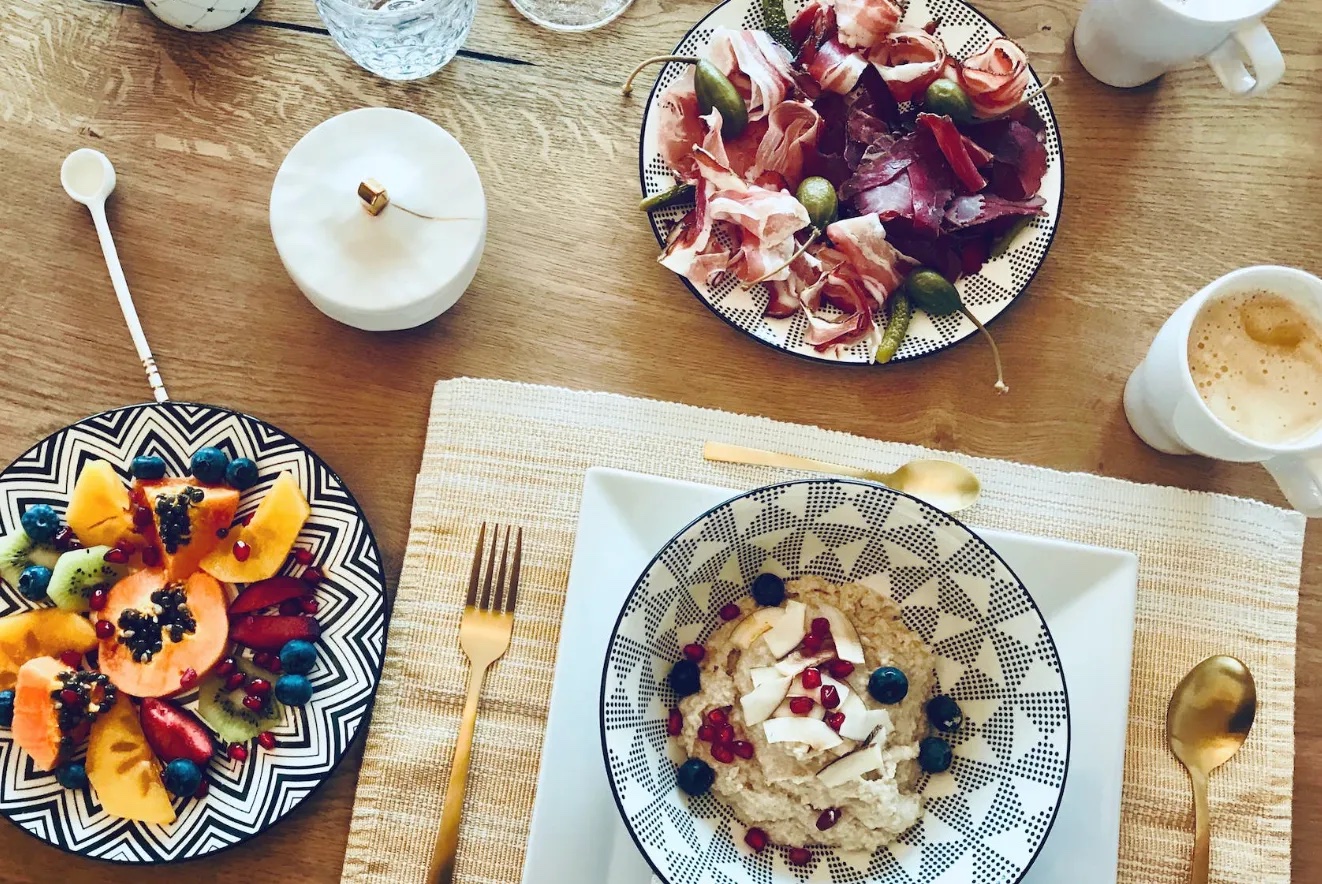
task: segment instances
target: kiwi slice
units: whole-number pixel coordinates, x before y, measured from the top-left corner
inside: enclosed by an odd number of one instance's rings
[[[262,732],[275,728],[283,722],[283,706],[275,699],[273,690],[265,699],[264,704],[259,710],[248,709],[243,703],[245,695],[242,687],[232,691],[226,688],[227,678],[211,674],[200,684],[197,713],[216,733],[223,743],[242,743],[252,739]],[[262,678],[274,685],[277,676],[257,666],[251,660],[235,657],[235,664],[249,679]]]
[[[17,590],[20,577],[23,571],[31,565],[39,565],[54,569],[60,554],[52,547],[38,544],[19,528],[14,533],[0,538],[0,577],[13,588]]]
[[[63,553],[55,564],[47,593],[50,599],[61,609],[75,612],[88,610],[90,598],[96,589],[108,589],[126,575],[127,567],[106,562],[105,555],[113,549],[108,546],[96,546]]]

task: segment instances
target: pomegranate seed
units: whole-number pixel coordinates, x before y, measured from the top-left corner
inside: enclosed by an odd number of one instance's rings
[[[723,708],[715,708],[708,712],[706,716],[706,722],[715,726],[719,727],[728,723],[728,716],[726,712]]]
[[[144,506],[134,506],[132,513],[132,520],[135,527],[139,528],[143,528],[153,523],[153,515],[152,510]]]
[[[180,678],[180,685],[181,689],[187,690],[193,687],[198,682],[198,674],[195,669],[190,667],[182,671]]]
[[[254,678],[245,686],[245,693],[250,696],[263,697],[269,694],[272,689],[272,685],[267,680],[260,678]]]
[[[147,567],[155,567],[161,565],[161,553],[155,546],[145,546],[141,553],[142,563]]]
[[[829,620],[823,617],[813,618],[811,623],[810,634],[824,638],[832,633],[831,632]]]
[[[853,673],[855,669],[855,665],[848,661],[837,659],[830,661],[827,665],[828,672],[831,676],[839,680],[843,680]]]
[[[250,710],[257,711],[263,707],[265,702],[262,697],[255,695],[248,695],[243,698],[243,705]]]
[[[131,556],[137,551],[137,545],[126,537],[116,541],[113,548],[122,550],[127,554]]]
[[[220,677],[227,677],[233,673],[236,669],[236,664],[233,658],[227,656],[218,664],[215,670],[216,675]]]
[[[840,812],[839,808],[829,808],[821,813],[816,821],[817,830],[824,831],[834,826],[840,817]]]
[[[800,848],[792,848],[788,850],[787,855],[788,862],[793,865],[807,865],[811,860],[811,852],[806,848],[798,847]]]
[[[128,563],[130,557],[129,553],[120,548],[116,547],[107,551],[104,555],[104,561],[108,563],[119,565],[123,565]]]
[[[60,692],[60,699],[63,704],[67,706],[82,705],[82,697],[78,692],[71,689],[65,689]]]
[[[682,733],[683,725],[683,716],[679,709],[675,708],[670,710],[667,721],[667,734],[670,736],[678,736]]]
[[[273,656],[270,652],[260,651],[253,655],[253,663],[257,666],[263,669],[270,670],[270,666]]]
[[[818,653],[821,649],[824,643],[824,638],[814,634],[810,634],[805,636],[801,643],[801,647],[804,653],[808,655],[812,655]]]
[[[276,748],[277,744],[275,735],[272,732],[266,731],[259,734],[257,738],[258,743],[265,749],[272,750]]]
[[[768,836],[766,832],[759,828],[750,828],[747,832],[744,839],[745,843],[755,852],[761,852],[768,845]]]
[[[736,734],[732,725],[727,724],[718,727],[716,742],[726,744],[733,742]]]
[[[56,534],[52,542],[59,551],[70,551],[82,548],[82,544],[70,528],[64,525]]]
[[[267,668],[270,673],[280,673],[282,669],[282,665],[278,655],[272,655],[269,666]]]
[[[799,696],[791,699],[789,705],[790,711],[797,715],[805,715],[812,711],[815,704],[811,697]]]
[[[108,600],[108,592],[102,588],[97,588],[93,593],[89,599],[89,606],[91,610],[98,611],[104,609]]]
[[[734,754],[732,749],[728,743],[717,743],[712,746],[711,753],[713,759],[723,764],[731,764],[734,760]]]
[[[233,743],[228,748],[228,756],[232,759],[241,762],[245,761],[248,756],[248,751],[244,746],[238,743]]]
[[[754,756],[755,749],[751,743],[746,741],[736,741],[731,744],[731,748],[737,756],[745,760],[750,759]]]
[[[308,567],[301,576],[301,580],[310,585],[315,585],[321,582],[325,579],[325,575],[321,569],[314,567]]]
[[[688,659],[694,662],[701,662],[705,656],[705,649],[702,645],[694,643],[686,645],[683,649],[683,655]]]
[[[237,541],[232,548],[233,557],[240,562],[244,562],[248,560],[251,554],[251,547],[245,541]]]
[[[242,516],[238,517],[233,524],[233,526],[248,526],[253,520],[255,513],[255,511]]]
[[[197,789],[194,794],[194,798],[203,798],[209,793],[209,784],[206,779],[201,780]]]
[[[734,619],[740,616],[740,609],[737,604],[731,603],[721,608],[718,613],[722,620],[729,621]]]
[[[61,653],[59,659],[64,665],[71,669],[78,669],[82,661],[82,656],[79,652],[70,650]]]
[[[247,680],[246,674],[241,671],[235,671],[229,675],[226,681],[225,686],[228,691],[233,691],[243,687]]]
[[[303,612],[306,614],[312,615],[317,613],[319,609],[319,603],[317,599],[313,597],[304,597],[298,600]]]
[[[296,616],[301,614],[303,610],[299,600],[297,599],[287,599],[279,605],[279,614],[286,616]]]
[[[820,699],[822,705],[828,710],[832,710],[838,707],[840,703],[840,699],[837,689],[832,685],[826,685],[821,688]]]
[[[839,731],[845,721],[845,717],[844,713],[838,712],[831,712],[826,715],[824,721],[832,730]]]
[[[115,629],[114,624],[107,620],[98,620],[95,626],[95,633],[98,638],[103,639],[107,639],[114,635]]]
[[[314,556],[311,550],[306,548],[298,547],[292,553],[297,564],[304,566],[308,566],[312,564],[314,560]]]
[[[698,739],[704,742],[714,742],[716,735],[716,728],[711,725],[704,724],[699,727],[697,733]]]
[[[804,689],[815,690],[821,686],[821,673],[815,669],[810,668],[803,671],[801,675],[801,683]]]

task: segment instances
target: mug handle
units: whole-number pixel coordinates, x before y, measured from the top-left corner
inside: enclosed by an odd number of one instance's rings
[[[1282,455],[1265,461],[1264,465],[1276,481],[1292,507],[1309,518],[1322,517],[1322,454],[1309,456]]]
[[[1225,88],[1236,95],[1249,96],[1259,95],[1279,82],[1285,71],[1284,59],[1274,39],[1261,21],[1253,21],[1242,26],[1205,58]],[[1250,64],[1253,69],[1251,74],[1248,68]]]

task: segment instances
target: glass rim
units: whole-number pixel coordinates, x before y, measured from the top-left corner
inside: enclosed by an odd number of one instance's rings
[[[365,16],[370,15],[374,17],[401,18],[409,16],[436,6],[453,3],[455,0],[415,0],[414,4],[402,9],[393,10],[377,9],[362,6],[349,0],[313,0],[317,6],[327,6],[356,15]]]

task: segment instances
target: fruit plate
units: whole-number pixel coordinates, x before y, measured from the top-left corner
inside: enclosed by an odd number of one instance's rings
[[[733,490],[608,469],[591,469],[586,473],[576,545],[568,585],[560,645],[522,884],[577,884],[581,881],[646,884],[651,873],[615,810],[598,745],[582,738],[582,724],[596,716],[598,672],[618,610],[632,586],[620,575],[641,573],[661,545],[696,517],[737,493]],[[1058,643],[1070,693],[1073,752],[1068,783],[1055,826],[1022,884],[1115,884],[1138,563],[1130,553],[980,528],[978,533],[1008,562],[1036,598]]]
[[[327,577],[317,588],[321,629],[312,701],[300,709],[286,708],[274,751],[254,748],[243,764],[215,755],[205,773],[211,787],[206,797],[175,802],[178,818],[166,827],[111,818],[88,790],[65,790],[52,774],[36,772],[31,759],[14,745],[8,730],[0,730],[0,812],[28,833],[68,852],[117,863],[150,864],[205,857],[258,835],[295,810],[334,770],[368,719],[383,660],[387,617],[386,582],[380,552],[363,512],[340,478],[308,448],[278,429],[256,418],[214,406],[169,402],[119,408],[84,419],[42,440],[0,473],[0,535],[16,530],[23,510],[42,502],[63,513],[80,470],[92,459],[108,460],[125,479],[131,459],[140,454],[160,455],[173,475],[187,475],[191,453],[205,446],[218,446],[231,457],[246,456],[258,462],[260,480],[243,494],[239,515],[251,512],[282,470],[295,476],[313,511],[299,536],[300,545],[312,548]],[[0,583],[0,616],[37,606]],[[195,694],[182,699],[195,709]]]
[[[1049,99],[1043,92],[1030,103],[1044,121],[1048,168],[1039,193],[1046,199],[1045,216],[1034,218],[999,257],[989,260],[979,273],[959,280],[956,287],[969,310],[985,324],[1001,314],[1028,286],[1044,261],[1058,226],[1063,192],[1063,157],[1057,125]],[[803,338],[808,324],[801,312],[783,320],[762,315],[769,295],[763,284],[747,289],[726,274],[713,285],[698,285],[680,277],[696,298],[726,322],[763,343],[796,356],[831,363],[872,364],[871,349],[866,341],[820,353]],[[937,32],[953,55],[961,60],[983,49],[992,38],[1005,34],[976,9],[960,0],[909,0],[901,23],[919,27],[936,20]],[[645,108],[640,139],[639,173],[643,196],[659,193],[675,185],[675,179],[658,150],[661,114],[657,113],[659,96],[687,67],[673,63],[662,66]],[[906,337],[892,361],[909,360],[943,350],[978,332],[974,324],[961,314],[936,317],[916,309]],[[704,55],[716,27],[736,29],[762,28],[764,20],[759,0],[726,0],[705,16],[682,39],[673,53],[682,56]],[[663,247],[673,226],[693,207],[691,201],[649,211],[649,220],[659,245]],[[791,20],[812,0],[787,0],[786,7]],[[1042,83],[1035,71],[1031,73],[1030,91]]]

